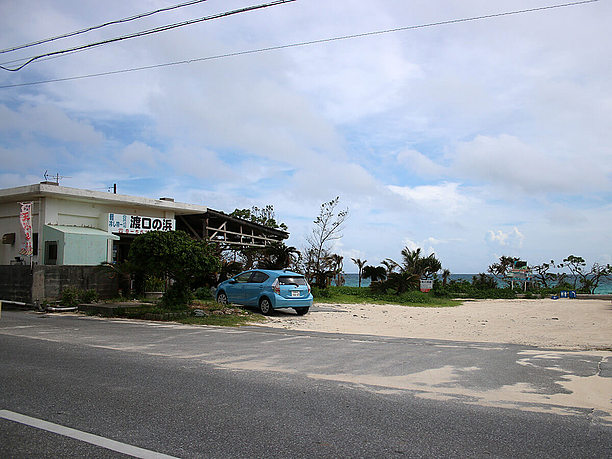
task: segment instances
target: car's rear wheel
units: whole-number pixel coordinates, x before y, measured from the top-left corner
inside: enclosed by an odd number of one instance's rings
[[[302,307],[298,308],[294,308],[298,316],[299,315],[304,315],[308,313],[309,309],[309,307]]]
[[[222,292],[218,294],[217,298],[217,302],[222,305],[227,305],[228,303],[227,295],[223,292]]]
[[[269,299],[264,297],[260,301],[259,306],[261,313],[265,315],[269,315],[272,313],[273,309],[271,303]]]

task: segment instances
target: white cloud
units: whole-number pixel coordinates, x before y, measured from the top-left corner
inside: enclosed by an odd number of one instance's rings
[[[513,248],[520,248],[522,247],[525,236],[519,231],[517,227],[513,227],[510,231],[505,232],[502,230],[488,230],[486,240],[491,243],[502,247]]]
[[[460,185],[457,183],[444,183],[440,185],[428,185],[412,187],[389,185],[387,188],[394,193],[402,197],[411,204],[420,209],[434,214],[438,213],[448,216],[456,216],[466,211],[477,202],[475,199],[461,193]]]
[[[397,160],[401,165],[406,167],[409,170],[420,176],[430,178],[430,177],[437,178],[445,174],[445,168],[432,160],[418,151],[413,149],[408,149],[402,151],[397,154]]]
[[[154,167],[159,160],[160,154],[157,150],[146,144],[140,141],[135,141],[123,149],[120,156],[122,164],[129,166],[131,168],[141,169],[143,165],[150,167]]]
[[[516,137],[504,134],[496,137],[478,135],[473,141],[460,143],[452,158],[454,171],[465,178],[527,193],[546,193],[559,192],[572,193],[596,190],[610,190],[612,183],[607,175],[609,166],[603,164],[603,168],[588,158],[583,158],[578,151],[569,158],[559,158],[555,152],[541,150],[525,143]]]
[[[49,104],[41,105],[35,105],[24,104],[13,110],[5,105],[0,104],[0,132],[16,135],[21,138],[30,139],[34,137],[44,136],[52,139],[89,145],[96,145],[103,141],[103,135],[94,129],[88,121],[79,120],[72,117],[54,105]]]

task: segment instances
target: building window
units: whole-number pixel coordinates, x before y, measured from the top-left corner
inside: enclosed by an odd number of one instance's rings
[[[57,241],[45,241],[45,264],[50,265],[57,265],[57,260],[58,250]]]

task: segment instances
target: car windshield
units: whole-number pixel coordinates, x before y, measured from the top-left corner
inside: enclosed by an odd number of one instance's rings
[[[280,286],[281,285],[298,285],[296,286],[306,285],[306,281],[304,277],[298,276],[283,276],[278,278]]]

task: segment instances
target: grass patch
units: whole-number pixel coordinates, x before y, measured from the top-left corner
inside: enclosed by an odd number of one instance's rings
[[[318,289],[313,287],[313,291],[314,301],[318,303],[333,303],[356,304],[368,303],[379,304],[395,304],[409,306],[434,307],[451,307],[461,305],[462,301],[446,298],[442,298],[434,296],[430,293],[425,293],[418,291],[410,291],[400,295],[389,293],[384,293],[374,292],[368,288],[350,287],[344,286],[340,287],[332,286],[325,289]]]
[[[131,307],[121,307],[90,312],[87,314],[108,317],[161,321],[171,321],[186,324],[202,325],[231,326],[235,327],[265,320],[263,316],[243,308],[232,306],[223,306],[213,301],[194,300],[189,306],[167,308],[160,304],[150,304]]]
[[[197,317],[193,316],[180,319],[176,321],[184,324],[201,325],[224,326],[228,326],[235,327],[265,321],[265,318],[259,314],[250,313],[246,316],[242,315],[239,316],[235,315],[214,315],[202,317]]]

